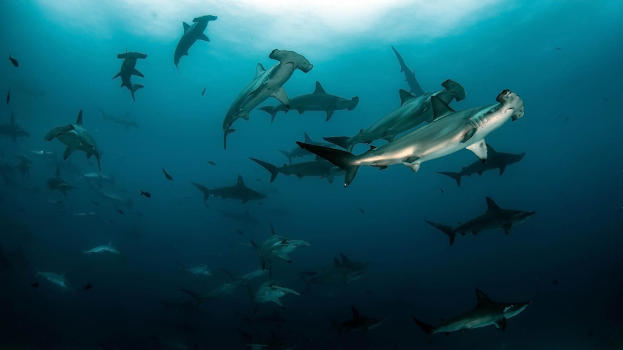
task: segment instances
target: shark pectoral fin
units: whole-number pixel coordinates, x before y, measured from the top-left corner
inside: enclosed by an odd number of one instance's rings
[[[144,75],[139,71],[135,68],[134,67],[131,74],[134,75],[141,76],[139,77],[144,77]]]
[[[112,79],[114,79],[120,76],[121,74],[121,72],[117,73],[115,76],[114,75]]]
[[[487,159],[487,148],[484,139],[472,144],[466,148],[471,151],[480,159],[484,161]]]
[[[508,235],[509,234],[511,229],[512,229],[512,223],[507,223],[502,226],[502,227],[504,230],[505,235]]]
[[[499,175],[502,175],[504,172],[506,168],[506,165],[502,165],[501,167],[500,165],[499,171]]]
[[[276,298],[278,299],[274,299],[273,302],[278,305],[278,306],[283,307],[283,305],[280,300],[281,299]]]
[[[202,40],[208,42],[211,40],[203,33],[201,34],[197,37],[198,40]]]
[[[190,27],[190,25],[185,22],[183,22],[183,25],[184,33],[186,33]]]
[[[334,110],[332,109],[330,109],[326,111],[326,121],[329,121],[332,116],[334,112]]]
[[[63,159],[65,160],[70,156],[73,151],[74,150],[70,147],[67,147],[63,154]]]
[[[418,159],[420,159],[416,157],[413,157],[406,159],[402,164],[410,168],[413,172],[417,172],[419,170],[421,163]]]
[[[283,87],[281,87],[273,93],[272,96],[273,97],[278,100],[278,101],[284,105],[289,106],[289,100],[287,95]]]
[[[504,331],[506,327],[506,318],[502,318],[502,319],[496,322],[495,325],[496,327],[502,331]]]
[[[463,137],[460,143],[464,143],[470,140],[476,132],[478,130],[474,127],[470,129],[463,135]]]

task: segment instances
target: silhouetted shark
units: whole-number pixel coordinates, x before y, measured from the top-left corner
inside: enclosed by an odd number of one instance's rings
[[[407,66],[404,60],[397,50],[392,46],[392,50],[393,50],[399,62],[401,70],[405,75],[405,79],[410,88],[410,92],[417,96],[424,94],[424,91],[416,80],[414,72]]]
[[[288,164],[278,167],[274,165],[255,158],[250,158],[250,159],[263,167],[270,172],[271,176],[270,182],[273,182],[279,173],[286,175],[294,175],[299,178],[306,177],[317,177],[326,178],[330,184],[333,182],[334,175],[341,173],[343,171],[329,162],[323,159],[299,163]]]
[[[210,189],[200,184],[192,182],[192,184],[203,193],[204,201],[205,203],[211,197],[217,197],[233,199],[237,199],[245,203],[251,200],[258,200],[262,199],[266,197],[266,195],[255,191],[247,187],[244,183],[242,176],[238,176],[236,185]]]
[[[67,146],[63,155],[63,159],[67,159],[72,153],[77,150],[85,152],[88,159],[89,158],[94,155],[97,160],[99,169],[101,172],[101,154],[97,148],[95,141],[93,138],[83,126],[83,111],[80,109],[76,122],[65,126],[57,127],[49,131],[45,136],[45,140],[50,141],[55,138]]]
[[[324,111],[326,114],[326,121],[329,121],[334,111],[344,109],[349,111],[354,109],[357,105],[359,101],[359,97],[353,97],[352,99],[348,99],[333,95],[327,94],[319,82],[317,80],[314,93],[299,96],[289,99],[289,107],[283,104],[276,106],[267,106],[259,108],[271,115],[271,123],[279,111],[287,112],[291,109],[296,110],[300,115],[306,111]]]
[[[199,17],[193,19],[193,24],[191,25],[183,21],[183,26],[184,32],[176,47],[174,55],[174,63],[177,67],[181,57],[188,55],[188,51],[193,44],[198,40],[209,42],[210,40],[204,33],[205,30],[209,22],[217,20],[217,16],[208,15]]]
[[[140,84],[133,84],[131,81],[131,76],[136,75],[141,77],[145,77],[142,73],[135,68],[138,59],[144,59],[148,56],[142,53],[136,52],[127,52],[122,54],[118,54],[116,58],[124,59],[121,66],[120,71],[113,78],[121,77],[121,87],[126,86],[131,93],[131,98],[135,101],[134,92],[139,89],[144,87]]]
[[[352,314],[352,318],[348,320],[342,322],[337,325],[338,330],[342,333],[346,332],[359,331],[366,331],[371,330],[377,327],[381,324],[383,320],[368,317],[361,315],[355,307],[351,307]]]
[[[522,223],[529,217],[535,214],[535,211],[526,211],[500,208],[490,197],[486,197],[487,207],[487,211],[483,214],[456,227],[456,228],[429,221],[425,221],[430,225],[436,228],[449,236],[450,245],[452,245],[458,232],[464,236],[468,231],[475,235],[483,231],[502,228],[507,235],[513,226]]]
[[[15,114],[11,113],[10,118],[10,122],[6,124],[0,124],[0,135],[6,136],[12,138],[15,143],[18,137],[30,137],[29,133],[16,124],[14,115]]]
[[[467,166],[462,168],[460,172],[438,172],[441,174],[451,177],[457,182],[457,186],[461,186],[461,178],[464,176],[470,176],[475,173],[481,174],[486,171],[490,170],[499,169],[499,175],[502,175],[508,165],[521,161],[525,155],[525,153],[517,154],[497,152],[491,145],[487,144],[487,158],[485,162],[478,160]]]

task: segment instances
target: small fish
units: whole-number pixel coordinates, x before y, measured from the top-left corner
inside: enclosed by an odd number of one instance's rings
[[[365,210],[363,208],[359,208],[357,209],[361,212],[359,213],[365,214]]]
[[[209,160],[208,163],[209,165],[216,166],[216,163],[213,161]]]
[[[88,283],[84,286],[83,285],[83,290],[87,291],[93,288],[93,286],[90,282],[86,282]]]
[[[6,100],[6,104],[9,104],[10,100],[10,88],[7,93]]]
[[[147,198],[151,198],[151,194],[150,192],[142,191],[141,189],[140,194],[143,196]]]
[[[122,215],[125,215],[124,211],[120,209],[117,209],[117,212]]]
[[[235,232],[240,235],[243,235],[244,233],[244,231],[240,229],[236,229]]]
[[[31,284],[32,288],[38,288],[39,286],[39,282],[35,282]]]
[[[72,215],[76,216],[94,216],[96,213],[92,211],[88,211],[90,212],[77,212]]]
[[[173,177],[163,168],[162,167],[162,171],[167,180],[172,181],[173,181]]]
[[[91,199],[91,203],[96,206],[100,206],[100,203],[98,201],[92,200]]]
[[[204,87],[201,93],[201,96],[204,96],[206,91],[206,88]]]
[[[19,63],[17,59],[16,59],[11,56],[9,56],[9,59],[10,61],[16,68],[19,67]]]
[[[445,190],[441,187],[439,187],[439,189],[441,193],[445,193]]]
[[[552,280],[552,282],[553,285],[558,285],[559,283],[560,282],[556,279]]]

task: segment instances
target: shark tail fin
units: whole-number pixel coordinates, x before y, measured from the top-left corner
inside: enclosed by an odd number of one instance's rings
[[[339,136],[337,137],[324,137],[323,139],[329,142],[345,149],[349,149],[350,148],[349,137],[345,136]]]
[[[452,172],[437,172],[440,174],[445,175],[454,179],[460,188],[462,175],[460,173]]]
[[[434,327],[428,324],[421,321],[414,317],[412,317],[412,319],[419,327],[423,332],[430,335],[431,334],[433,333]]]
[[[356,96],[351,99],[351,103],[348,108],[349,111],[351,111],[355,109],[359,102],[359,98],[360,97]]]
[[[297,141],[297,143],[300,147],[317,155],[327,160],[345,171],[345,177],[344,186],[347,187],[352,182],[356,175],[359,165],[353,164],[353,160],[357,157],[351,153],[336,149],[314,145]]]
[[[255,158],[249,158],[270,172],[271,175],[270,182],[273,182],[279,173],[279,168],[278,168],[274,165]]]
[[[228,129],[224,131],[224,144],[224,150],[226,150],[227,142],[227,135],[234,132],[235,130],[236,129],[229,128]]]
[[[449,236],[449,242],[450,246],[452,246],[454,242],[456,237],[456,233],[452,227],[445,225],[426,220],[426,224],[427,223],[442,232]]]
[[[273,122],[275,118],[278,111],[276,107],[272,106],[266,106],[259,108],[271,115],[271,123]]]
[[[142,84],[133,84],[130,89],[131,93],[131,95],[134,102],[135,100],[135,98],[134,93],[138,90],[144,87]]]

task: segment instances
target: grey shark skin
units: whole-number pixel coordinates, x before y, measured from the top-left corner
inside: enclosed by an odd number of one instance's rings
[[[238,176],[236,185],[210,189],[200,184],[192,182],[192,184],[203,193],[205,203],[211,197],[219,197],[227,199],[237,199],[245,203],[251,200],[260,200],[266,198],[266,195],[253,190],[247,187],[244,182],[242,176]]]
[[[127,112],[125,118],[121,118],[113,116],[114,115],[109,114],[102,110],[100,110],[101,113],[104,120],[107,120],[113,123],[123,126],[127,129],[132,128],[138,128],[138,124],[133,120],[129,119]]]
[[[19,170],[23,177],[29,176],[30,174],[30,170],[32,166],[32,160],[26,156],[22,155],[18,155],[20,156],[17,156],[18,162],[15,167],[16,170]]]
[[[410,92],[417,96],[424,94],[424,91],[416,80],[414,72],[407,66],[404,60],[398,51],[392,46],[392,49],[396,56],[398,60],[401,70],[405,75],[405,79],[410,88]]]
[[[503,90],[496,98],[498,103],[484,107],[479,107],[457,112],[453,110],[436,97],[432,96],[434,112],[439,117],[430,123],[378,148],[374,148],[362,154],[357,156],[345,151],[296,142],[302,147],[328,160],[342,169],[346,172],[344,183],[345,187],[349,185],[356,175],[358,168],[364,165],[376,167],[383,169],[390,165],[402,164],[417,172],[422,162],[442,157],[466,148],[473,152],[482,160],[487,158],[485,142],[485,138],[488,134],[502,126],[508,119],[515,120],[523,117],[524,113],[523,102],[519,96],[509,90]]]
[[[470,176],[475,173],[479,175],[489,170],[499,169],[499,175],[502,175],[508,165],[521,161],[525,155],[525,153],[517,154],[498,152],[491,146],[487,143],[487,160],[484,162],[478,160],[467,166],[462,168],[460,172],[438,172],[438,173],[452,178],[457,182],[457,186],[461,186],[461,178],[464,176]]]
[[[217,20],[217,16],[209,15],[198,17],[193,19],[193,24],[191,25],[183,21],[183,26],[184,32],[176,47],[174,55],[174,63],[176,68],[182,56],[188,55],[188,51],[193,44],[198,40],[209,42],[210,40],[204,33],[205,30],[209,22]]]
[[[68,283],[64,275],[59,274],[50,272],[38,272],[37,271],[36,276],[40,276],[54,285],[55,285],[65,290],[69,288]]]
[[[534,215],[536,211],[526,211],[510,209],[505,209],[498,206],[490,197],[486,197],[487,207],[487,211],[483,214],[458,226],[455,228],[445,225],[429,221],[425,222],[448,235],[450,245],[453,244],[457,233],[464,235],[469,232],[475,235],[486,230],[499,229],[503,229],[505,234],[509,234],[512,227],[524,222],[529,217]]]
[[[145,77],[142,73],[135,68],[138,59],[144,59],[148,56],[142,53],[136,52],[127,52],[122,54],[118,54],[116,58],[124,59],[121,66],[120,71],[113,78],[121,77],[121,87],[127,87],[131,94],[133,101],[135,100],[134,92],[137,90],[144,87],[140,84],[133,84],[131,81],[131,76],[136,75],[141,77]]]
[[[303,56],[293,51],[281,50],[275,49],[270,53],[269,57],[280,62],[266,71],[260,63],[257,64],[255,77],[240,93],[236,98],[230,107],[223,121],[224,143],[225,150],[226,146],[227,135],[235,131],[231,127],[234,122],[240,118],[248,120],[250,112],[257,106],[271,96],[288,107],[289,103],[288,97],[282,86],[292,75],[297,68],[307,74],[314,66]]]
[[[340,333],[343,333],[355,331],[366,331],[371,330],[379,326],[384,321],[379,319],[367,317],[363,315],[361,315],[355,307],[351,307],[352,314],[352,318],[337,324],[337,328]]]
[[[16,124],[14,115],[12,112],[10,118],[10,123],[0,125],[0,135],[6,136],[11,138],[15,142],[20,137],[30,137],[29,133]]]
[[[342,253],[341,252],[339,257],[334,258],[333,264],[330,267],[318,272],[310,271],[304,272],[300,275],[306,282],[308,286],[312,284],[318,284],[322,285],[327,284],[333,281],[339,281],[346,284],[361,279],[365,274],[369,264],[366,262],[361,262],[352,260]]]
[[[413,317],[413,321],[427,334],[448,333],[485,327],[493,325],[503,331],[506,327],[507,320],[517,315],[525,310],[530,302],[502,303],[492,301],[487,295],[480,290],[476,288],[477,305],[474,309],[440,324],[436,326],[432,326],[421,321]]]
[[[266,169],[271,175],[270,183],[274,181],[279,173],[286,175],[294,175],[299,178],[306,177],[315,177],[326,178],[331,184],[335,175],[343,172],[342,170],[331,163],[323,159],[291,164],[285,164],[280,167],[274,165],[255,158],[250,158],[250,159]]]
[[[98,164],[98,168],[101,172],[101,155],[93,138],[83,126],[83,111],[80,109],[77,119],[75,123],[64,126],[57,127],[49,131],[45,136],[45,140],[50,141],[55,138],[67,146],[63,156],[65,160],[75,151],[82,151],[86,153],[87,158],[94,156],[96,157]]]
[[[267,106],[259,108],[271,115],[271,121],[272,123],[278,111],[287,112],[291,109],[296,111],[301,114],[307,111],[324,111],[326,114],[326,121],[329,121],[333,114],[337,110],[346,110],[353,111],[359,102],[359,97],[356,96],[350,99],[343,98],[338,96],[331,95],[326,93],[320,82],[316,81],[315,89],[313,93],[299,96],[289,99],[289,107],[283,104],[276,106]]]
[[[356,144],[363,143],[369,144],[378,139],[383,139],[389,142],[393,141],[395,137],[402,133],[412,129],[424,122],[431,122],[440,116],[435,115],[432,105],[434,96],[442,100],[445,104],[449,104],[453,99],[460,101],[465,98],[465,93],[463,87],[459,84],[451,80],[446,80],[441,84],[445,89],[416,96],[404,90],[399,90],[401,105],[397,108],[383,117],[366,129],[362,129],[359,133],[351,137],[329,137],[324,139],[350,151]]]
[[[61,167],[57,166],[55,176],[48,179],[46,183],[48,188],[51,190],[60,192],[65,196],[66,196],[68,191],[74,189],[75,187],[67,183],[60,175],[60,168]]]
[[[296,146],[292,150],[288,151],[279,151],[288,158],[288,162],[291,163],[294,158],[301,158],[314,155],[314,154],[300,147]],[[332,146],[329,144],[312,140],[310,136],[305,132],[304,135],[304,142],[310,144],[322,146]]]

